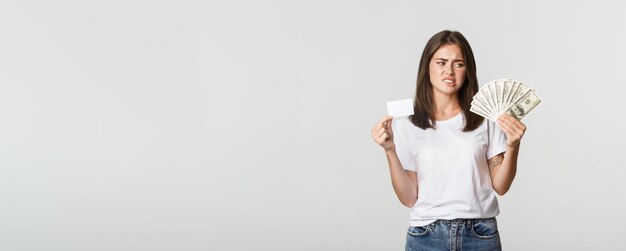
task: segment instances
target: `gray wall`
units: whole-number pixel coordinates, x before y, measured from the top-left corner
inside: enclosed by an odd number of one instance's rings
[[[394,196],[382,149],[371,138],[369,130],[386,111],[385,101],[413,97],[418,59],[428,37],[445,28],[462,31],[474,47],[480,83],[511,76],[534,87],[544,103],[524,120],[529,129],[523,139],[518,174],[510,192],[500,199],[501,214],[498,218],[505,250],[611,250],[624,249],[626,198],[624,151],[626,121],[623,106],[626,27],[625,6],[617,1],[483,1],[475,4],[468,1],[133,1],[1,1],[0,10],[0,250],[248,250],[258,247],[262,250],[402,250],[409,213]]]

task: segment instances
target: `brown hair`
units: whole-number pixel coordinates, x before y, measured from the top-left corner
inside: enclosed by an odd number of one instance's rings
[[[480,126],[484,118],[471,112],[470,109],[472,98],[477,92],[479,87],[476,72],[476,66],[474,56],[471,48],[468,42],[460,32],[444,30],[431,37],[427,43],[422,53],[419,66],[418,71],[414,109],[414,114],[410,118],[414,125],[423,129],[431,128],[435,128],[434,105],[433,99],[432,84],[430,81],[429,70],[430,61],[434,53],[443,45],[452,44],[459,46],[465,62],[466,68],[466,74],[464,82],[458,92],[457,96],[459,104],[465,118],[465,126],[463,131],[471,131]]]

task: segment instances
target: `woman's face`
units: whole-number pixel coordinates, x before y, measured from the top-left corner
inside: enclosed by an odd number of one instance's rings
[[[457,91],[461,88],[466,76],[466,71],[465,62],[460,48],[454,44],[447,44],[440,47],[433,55],[429,64],[429,72],[430,78],[433,88],[433,92],[437,92],[446,95],[455,95]]]
[[[522,107],[516,104],[517,105],[513,105],[511,109],[513,113],[516,117],[518,117],[522,115],[523,115],[524,111],[523,111]]]

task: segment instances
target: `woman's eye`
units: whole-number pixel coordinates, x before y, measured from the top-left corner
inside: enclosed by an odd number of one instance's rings
[[[438,61],[437,64],[442,66],[445,65],[445,62],[441,61]]]
[[[460,63],[455,64],[455,66],[459,68],[465,67],[464,66],[464,64]]]

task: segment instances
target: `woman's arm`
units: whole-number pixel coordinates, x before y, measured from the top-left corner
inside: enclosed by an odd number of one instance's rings
[[[504,195],[509,190],[517,171],[517,162],[521,139],[525,133],[526,127],[523,123],[507,114],[504,114],[498,118],[498,123],[500,127],[505,133],[507,138],[506,145],[506,152],[495,156],[488,160],[488,164],[493,188],[500,195]]]
[[[393,132],[391,128],[392,118],[391,116],[384,116],[372,129],[372,135],[375,141],[384,148],[388,162],[393,188],[398,198],[402,204],[408,207],[413,207],[417,199],[417,182],[416,173],[411,171],[405,171],[401,164],[395,149],[395,145],[393,141]]]
[[[401,203],[407,207],[412,208],[417,200],[417,193],[418,189],[417,182],[416,172],[410,171],[405,171],[400,162],[395,150],[391,151],[385,151],[388,161],[390,172],[391,177],[392,185],[397,196]]]

